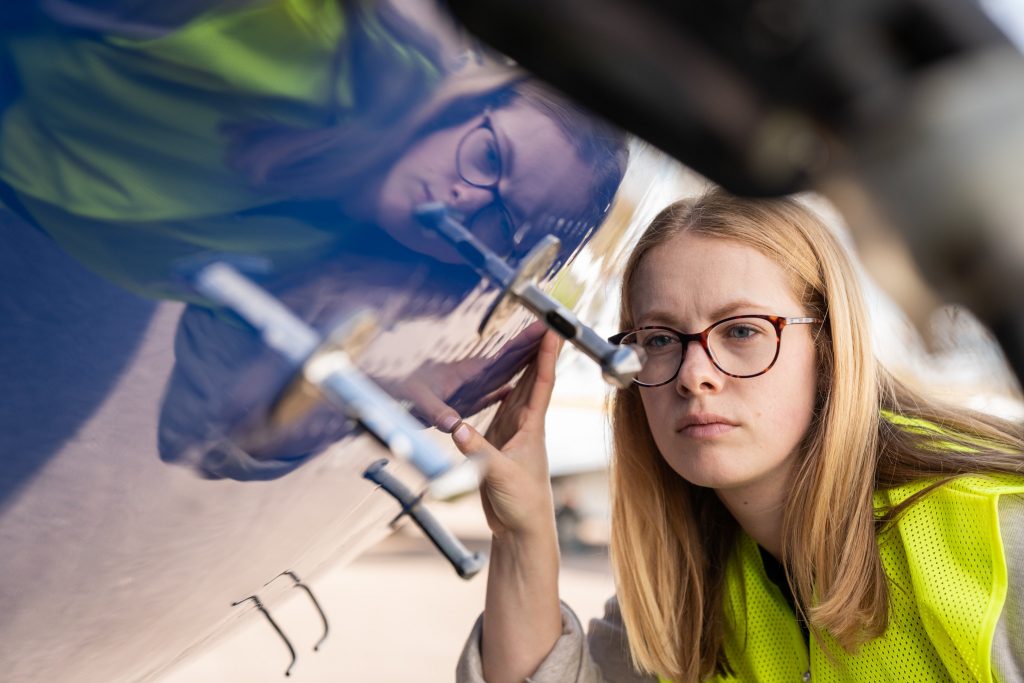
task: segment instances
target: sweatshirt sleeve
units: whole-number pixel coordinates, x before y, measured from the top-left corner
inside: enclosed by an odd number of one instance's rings
[[[999,522],[1007,569],[1008,587],[1003,609],[998,622],[992,645],[992,665],[996,680],[1006,683],[1013,681],[1024,681],[1024,495],[1005,495],[999,499]]]
[[[591,620],[586,636],[577,615],[563,602],[561,606],[562,618],[562,634],[546,658],[526,683],[656,683],[655,677],[638,673],[632,668],[629,658],[625,631],[615,597],[607,601],[603,618]],[[483,683],[481,648],[482,618],[478,618],[468,639],[457,666],[456,683]]]

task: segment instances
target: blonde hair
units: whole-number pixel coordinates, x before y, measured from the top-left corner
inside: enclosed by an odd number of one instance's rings
[[[816,338],[818,389],[815,417],[804,439],[783,518],[782,562],[798,605],[816,636],[826,631],[847,651],[882,633],[887,626],[888,592],[876,541],[879,525],[890,521],[915,499],[877,520],[871,503],[874,490],[936,476],[936,487],[953,476],[978,471],[1024,471],[1020,428],[995,418],[945,406],[921,396],[895,380],[873,357],[865,304],[851,260],[835,236],[813,212],[791,199],[752,200],[736,198],[717,188],[699,198],[672,204],[655,217],[627,261],[622,287],[621,330],[635,326],[629,303],[636,274],[647,252],[684,231],[738,242],[758,249],[786,271],[794,293],[809,315],[825,319]],[[612,520],[611,554],[620,604],[634,662],[640,668],[682,682],[730,671],[724,656],[724,568],[734,550],[739,528],[713,491],[691,485],[669,467],[659,453],[647,423],[638,387],[634,385],[613,395]],[[936,448],[936,432],[898,428],[898,421],[882,417],[884,413],[924,419],[936,426],[943,442],[963,446]]]
[[[367,182],[379,177],[419,140],[433,132],[477,118],[488,108],[498,110],[519,102],[553,120],[590,173],[588,209],[574,219],[590,224],[599,223],[608,210],[624,172],[628,157],[626,135],[519,70],[506,66],[489,63],[479,66],[469,66],[447,76],[430,92],[428,81],[408,69],[398,69],[403,78],[415,80],[416,88],[397,85],[397,76],[385,78],[377,74],[377,80],[388,83],[396,98],[376,103],[365,114],[326,126],[300,129],[277,122],[257,121],[224,126],[231,139],[227,162],[246,176],[252,185],[270,194],[303,199],[332,197],[349,198],[346,192],[357,195],[365,194]]]

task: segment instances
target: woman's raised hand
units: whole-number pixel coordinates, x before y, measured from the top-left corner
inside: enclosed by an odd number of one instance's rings
[[[482,504],[494,539],[491,547],[486,602],[483,616],[482,659],[484,678],[491,683],[510,683],[531,676],[554,645],[562,631],[558,592],[559,557],[545,443],[545,415],[551,399],[555,373],[555,362],[561,347],[561,339],[550,331],[542,338],[537,357],[501,406],[485,437],[466,424],[455,424],[452,438],[465,455],[481,457],[485,474],[481,487]]]
[[[555,363],[563,342],[554,332],[549,332],[542,338],[537,357],[500,407],[485,437],[466,423],[457,424],[453,430],[453,438],[460,451],[469,456],[481,456],[485,473],[481,488],[483,506],[490,529],[497,539],[508,535],[523,536],[549,531],[553,523],[553,506],[545,444],[545,415],[551,398],[555,375]]]

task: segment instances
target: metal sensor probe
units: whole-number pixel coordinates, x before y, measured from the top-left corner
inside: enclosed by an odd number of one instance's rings
[[[549,327],[598,364],[606,381],[619,388],[628,387],[642,368],[643,360],[638,350],[632,347],[611,344],[578,319],[574,313],[540,289],[536,283],[549,269],[557,256],[560,243],[554,235],[547,235],[526,255],[517,270],[512,268],[478,239],[463,225],[452,216],[449,207],[441,202],[428,202],[417,206],[414,213],[417,219],[427,227],[438,232],[450,242],[464,259],[482,276],[496,283],[502,288],[502,294],[482,323],[480,331],[484,332],[491,322],[516,305],[522,305],[536,315]]]

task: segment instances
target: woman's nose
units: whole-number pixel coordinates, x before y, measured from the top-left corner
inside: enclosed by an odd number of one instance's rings
[[[457,211],[467,217],[471,216],[495,201],[495,195],[492,189],[472,185],[460,179],[451,186],[449,198],[449,204]]]
[[[677,391],[687,394],[712,393],[720,390],[724,376],[714,364],[700,342],[692,339],[683,350],[683,356],[676,380]]]

